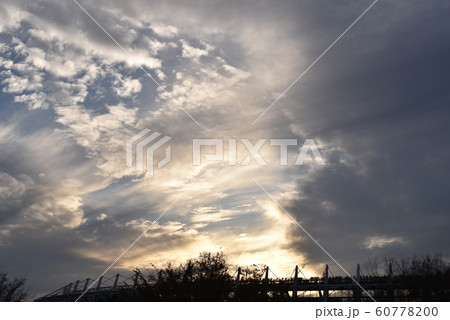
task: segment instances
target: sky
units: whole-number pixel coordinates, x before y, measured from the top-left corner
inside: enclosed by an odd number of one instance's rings
[[[234,265],[267,264],[280,277],[289,276],[296,265],[306,265],[303,271],[307,276],[320,275],[326,263],[335,275],[345,273],[330,256],[351,274],[368,259],[438,253],[450,258],[448,229],[450,205],[449,91],[450,5],[447,1],[379,1],[310,68],[312,63],[371,5],[372,1],[136,1],[72,1],[44,1],[0,0],[0,269],[16,276],[25,276],[33,294],[40,296],[78,279],[97,278],[145,229],[149,230],[106,274],[131,273],[131,269],[181,262],[203,251],[223,251]],[[170,137],[171,161],[152,175],[126,166],[126,141],[146,128]],[[214,151],[213,147],[202,147],[201,166],[193,166],[193,139],[224,139],[224,161],[208,161],[203,154]],[[298,166],[294,163],[306,138],[314,141],[326,164],[322,166],[311,159]],[[255,146],[259,139],[267,139],[260,152],[268,165],[260,166],[252,156],[248,165],[244,160],[249,154],[241,139],[248,139]],[[298,145],[288,147],[288,165],[279,165],[280,148],[269,145],[269,139],[297,139]],[[237,165],[228,163],[228,138],[237,140]],[[155,158],[163,159],[165,147],[156,151]],[[306,234],[305,230],[325,249],[326,253]],[[308,70],[293,86],[295,79]],[[259,117],[275,101],[271,109]]]

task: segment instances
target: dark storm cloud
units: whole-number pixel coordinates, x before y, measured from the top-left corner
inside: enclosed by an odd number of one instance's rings
[[[381,3],[345,38],[304,78],[288,99],[274,108],[284,109],[285,116],[291,119],[296,129],[305,135],[339,148],[327,154],[327,165],[319,169],[306,180],[299,180],[297,186],[301,198],[285,204],[306,229],[316,237],[332,255],[353,271],[355,264],[373,256],[389,255],[393,256],[440,252],[448,256],[450,200],[450,151],[448,144],[450,129],[448,125],[450,96],[448,89],[450,70],[447,54],[450,50],[450,44],[445,39],[450,35],[450,25],[445,21],[450,7],[442,2],[426,3],[414,0],[403,6]],[[307,238],[299,239],[302,230],[292,228],[293,244],[299,252],[306,253],[311,262],[329,262],[329,258]],[[369,245],[371,237],[378,240]]]
[[[2,249],[0,253],[1,266],[3,270],[7,270],[10,274],[18,276],[25,276],[27,279],[27,285],[37,297],[63,286],[72,281],[90,276],[92,277],[103,271],[104,264],[97,259],[81,258],[78,253],[70,250],[76,246],[83,245],[83,242],[74,230],[61,229],[59,225],[55,224],[52,232],[48,232],[49,224],[36,224],[32,227],[20,227],[15,229],[8,238],[7,243],[2,243]],[[89,275],[94,272],[96,274]]]

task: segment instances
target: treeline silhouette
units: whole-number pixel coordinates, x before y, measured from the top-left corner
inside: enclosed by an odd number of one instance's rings
[[[241,268],[239,286],[236,286],[236,267],[231,264],[222,252],[213,253],[209,252],[203,252],[196,258],[188,260],[184,263],[175,266],[169,263],[165,268],[160,270],[153,266],[152,270],[135,270],[139,279],[136,291],[132,294],[128,293],[109,300],[132,301],[289,301],[293,298],[288,293],[289,289],[268,291],[263,285],[269,281],[265,278],[266,265],[257,265]],[[370,291],[374,298],[378,301],[450,301],[450,265],[448,261],[438,254],[400,258],[386,258],[380,263],[376,260],[369,260],[365,265],[367,274],[363,277],[376,279],[387,278],[386,282],[392,281],[401,282],[406,289],[399,288],[391,290],[382,289]],[[290,279],[282,279],[288,283],[292,283]]]
[[[395,301],[450,301],[450,264],[448,260],[444,258],[439,254],[434,255],[428,255],[394,258],[385,258],[379,263],[377,259],[369,259],[365,264],[366,271],[369,276],[379,277],[383,276],[392,278],[392,281],[398,281],[403,283],[410,289],[406,290],[395,290]],[[390,301],[389,292],[382,290],[375,290],[374,295],[380,301]]]

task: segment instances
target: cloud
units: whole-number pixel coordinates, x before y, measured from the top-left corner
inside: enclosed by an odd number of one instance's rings
[[[27,190],[31,187],[33,183],[29,177],[25,176],[20,177],[25,181],[20,181],[8,174],[4,172],[0,172],[0,201],[2,205],[1,211],[7,211],[11,210],[15,207],[20,206],[21,200],[25,195]]]
[[[116,84],[115,89],[117,94],[121,97],[129,97],[141,91],[142,86],[139,80],[137,79],[132,79],[128,78],[128,79],[121,80],[116,82]]]
[[[3,73],[8,77],[1,83],[6,85],[3,91],[7,93],[21,93],[26,90],[29,91],[36,91],[42,88],[42,82],[41,84],[42,79],[40,76],[32,75],[31,79],[28,78],[18,77],[12,74],[10,70],[8,70]]]
[[[97,220],[101,221],[107,218],[109,216],[104,213],[101,213],[99,217],[97,217]]]
[[[389,237],[375,236],[371,236],[373,237],[368,237],[365,242],[365,244],[366,248],[370,249],[375,248],[382,248],[386,246],[392,245],[396,243],[402,244],[405,241],[401,238],[397,237]]]
[[[131,136],[129,127],[135,124],[136,120],[137,108],[129,109],[122,105],[115,106],[106,106],[108,112],[98,115],[93,115],[88,111],[80,106],[64,107],[60,107],[55,110],[58,116],[56,121],[64,125],[64,129],[61,129],[66,135],[73,138],[79,145],[84,147],[89,155],[94,158],[100,171],[99,174],[120,177],[126,174],[127,169],[122,166],[123,162],[123,146],[128,137]]]
[[[208,223],[225,221],[232,219],[232,217],[240,213],[240,211],[236,210],[221,210],[215,207],[199,207],[194,209],[190,215],[192,215],[191,221],[195,223],[203,223],[208,222]]]
[[[157,35],[161,37],[171,38],[178,35],[179,31],[177,27],[169,25],[166,25],[154,23],[151,26],[151,28],[156,34]]]
[[[182,46],[182,56],[185,58],[189,58],[198,61],[200,57],[204,56],[208,56],[208,50],[197,48],[190,45],[184,40],[181,40]]]
[[[27,104],[30,109],[30,110],[43,109],[47,109],[49,105],[46,101],[46,97],[45,94],[41,93],[34,93],[30,94],[26,94],[17,96],[14,97],[14,102],[23,103]]]

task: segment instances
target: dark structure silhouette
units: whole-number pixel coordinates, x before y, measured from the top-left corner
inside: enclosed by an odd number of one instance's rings
[[[450,270],[448,262],[439,255],[416,257],[401,259],[385,259],[385,272],[379,269],[377,262],[369,261],[368,266],[369,275],[362,275],[358,264],[354,277],[333,276],[327,264],[323,276],[309,278],[301,277],[301,269],[296,266],[291,277],[284,279],[269,277],[270,267],[263,265],[255,265],[243,268],[235,268],[234,274],[223,253],[203,253],[196,259],[191,259],[175,268],[170,264],[164,269],[156,269],[144,272],[136,269],[134,275],[127,278],[117,275],[110,278],[102,277],[90,290],[86,291],[92,281],[88,279],[69,284],[36,301],[74,301],[83,293],[82,301],[373,301],[372,297],[378,301],[448,301],[450,297]]]

